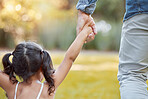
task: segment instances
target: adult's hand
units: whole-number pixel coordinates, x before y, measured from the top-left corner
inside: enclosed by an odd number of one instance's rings
[[[88,37],[86,42],[88,42],[94,39],[94,38],[97,33],[95,23],[92,17],[90,16],[92,15],[89,15],[79,10],[78,11],[78,15],[77,26],[76,31],[77,29],[77,35],[80,33],[85,25],[86,24],[89,22],[92,22],[90,26],[92,28],[93,32],[94,33],[91,33]]]

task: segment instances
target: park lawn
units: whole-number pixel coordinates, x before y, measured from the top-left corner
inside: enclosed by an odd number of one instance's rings
[[[116,53],[92,53],[86,52],[84,53],[82,52],[77,59],[74,64],[73,67],[79,65],[82,67],[89,67],[89,69],[84,69],[83,71],[83,68],[79,70],[80,69],[76,70],[72,69],[69,73],[65,80],[63,82],[59,87],[56,93],[55,99],[120,99],[119,86],[117,79],[117,75],[118,59],[118,54]],[[64,57],[64,53],[54,52],[52,52],[50,53],[54,64],[57,67],[61,63]],[[0,90],[0,99],[8,99],[5,97],[5,93],[1,88]],[[2,60],[1,59],[4,53],[0,53],[0,60]],[[2,66],[1,61],[0,62],[0,69],[2,69]],[[107,69],[105,68],[102,69],[102,67],[107,67]],[[115,67],[117,68],[112,68]]]
[[[116,76],[117,76],[117,72],[118,71],[110,69],[112,70],[97,71],[95,70],[86,70],[88,71],[83,70],[79,70],[75,71],[76,70],[71,70],[68,75],[64,81],[60,86],[57,91],[55,98],[56,99],[119,99],[119,87],[118,82]],[[75,62],[75,64],[77,64],[87,66],[96,66],[97,69],[100,66],[98,65],[105,62],[109,62],[112,64],[113,62],[116,63],[118,62],[118,58],[117,54],[105,55],[107,54],[97,54],[91,53],[93,54],[81,53]],[[50,52],[51,56],[55,65],[59,65],[62,61],[64,57],[64,53],[58,53]],[[0,99],[7,99],[3,90],[1,88],[0,91]],[[2,69],[1,60],[0,62],[0,69]],[[2,52],[0,57],[2,58],[3,55]]]
[[[99,64],[107,62],[111,62],[118,63],[118,54],[114,52],[110,53],[111,52],[91,52],[93,51],[88,52],[82,51],[78,57],[77,58],[75,62],[73,63],[76,64],[91,65],[95,64]],[[60,64],[62,61],[64,57],[64,54],[66,53],[60,52],[50,52],[51,57],[53,61],[53,64]]]
[[[113,71],[70,71],[68,75],[64,81],[60,86],[57,91],[55,98],[56,99],[119,99],[119,87],[118,82],[116,78],[117,72]],[[0,91],[0,99],[6,99],[5,96],[4,92],[1,89]]]
[[[56,99],[120,99],[119,91],[119,87],[118,82],[116,77],[117,73],[118,72],[112,71],[71,71],[68,75],[64,81],[60,86],[57,91],[55,98]]]

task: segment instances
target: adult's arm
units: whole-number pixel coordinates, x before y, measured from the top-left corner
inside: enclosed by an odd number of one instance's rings
[[[78,10],[78,14],[77,25],[76,32],[77,30],[77,35],[80,33],[85,25],[86,24],[89,22],[92,22],[91,28],[93,29],[93,33],[90,34],[92,35],[89,35],[86,41],[87,42],[92,41],[90,40],[94,40],[93,39],[97,33],[96,26],[94,21],[92,17],[91,16],[92,13],[94,12],[96,5],[97,0],[79,0],[76,7]]]
[[[96,7],[96,4],[97,0],[79,0],[76,6],[77,9],[82,11],[83,12],[84,12],[90,15],[91,13],[92,15]]]

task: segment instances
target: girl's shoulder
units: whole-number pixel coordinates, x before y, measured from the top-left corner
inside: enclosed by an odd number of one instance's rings
[[[13,83],[15,84],[12,84],[10,89],[8,90],[10,91],[6,91],[6,93],[9,99],[9,97],[14,97],[15,93],[16,87],[18,83]]]

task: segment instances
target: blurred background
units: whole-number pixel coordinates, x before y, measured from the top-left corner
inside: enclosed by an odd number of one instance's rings
[[[96,23],[98,33],[95,38],[95,40],[91,42],[84,45],[82,52],[77,59],[72,69],[67,77],[58,90],[55,98],[58,99],[119,99],[120,94],[119,93],[119,87],[117,79],[118,57],[118,53],[120,42],[120,36],[122,24],[122,20],[124,15],[124,6],[125,0],[99,0],[97,3],[96,9],[93,15],[92,15]],[[15,45],[23,41],[33,41],[38,43],[44,47],[45,49],[50,50],[51,55],[53,59],[56,68],[61,62],[64,56],[66,50],[74,40],[76,36],[77,11],[76,8],[77,0],[0,0],[0,59],[1,59],[6,52],[10,52],[14,49]],[[5,93],[1,88],[0,93],[0,98],[5,99]],[[0,68],[2,69],[2,65],[0,60]]]
[[[58,49],[63,50],[67,49],[74,39],[76,35],[76,29],[77,13],[76,6],[77,0],[0,0],[0,47],[7,48],[14,48],[15,45],[21,41],[26,41],[31,40],[37,42],[38,42],[48,49]],[[124,1],[122,0],[99,0],[99,2],[97,2],[97,6],[93,16],[97,26],[98,34],[93,42],[88,43],[90,44],[85,45],[84,49],[102,50],[109,51],[118,51],[119,48],[120,36],[122,20],[124,12]]]

